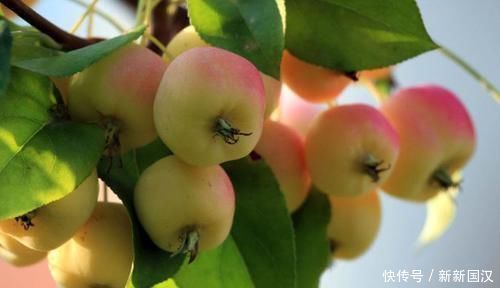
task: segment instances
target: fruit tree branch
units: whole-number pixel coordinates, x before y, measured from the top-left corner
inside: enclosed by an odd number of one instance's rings
[[[75,50],[92,44],[98,41],[97,39],[84,39],[63,30],[46,19],[21,1],[19,0],[0,0],[0,2],[15,13],[20,17],[43,33],[45,33],[61,45],[63,50]]]

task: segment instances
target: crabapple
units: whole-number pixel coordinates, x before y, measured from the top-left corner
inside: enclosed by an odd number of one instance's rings
[[[166,55],[172,60],[184,52],[190,49],[200,47],[210,47],[210,45],[203,40],[195,30],[194,26],[190,25],[179,32],[168,44],[166,50]],[[281,91],[281,82],[263,73],[260,73],[263,82],[266,101],[265,117],[268,118],[278,105]]]
[[[372,191],[363,195],[356,197],[338,197],[330,196],[331,210],[331,218],[327,230],[333,257],[340,259],[353,259],[358,257],[364,253],[373,243],[378,233],[381,221],[381,206],[379,196],[376,191]]]
[[[75,75],[69,86],[69,95],[68,108],[73,119],[81,121],[99,123],[107,130],[107,152],[111,154],[122,153],[134,148],[142,146],[154,140],[157,136],[153,121],[153,104],[157,89],[166,66],[160,57],[145,47],[134,44],[130,44],[102,59],[85,70]]]
[[[262,157],[270,167],[276,177],[281,190],[284,194],[287,206],[289,212],[293,212],[299,208],[306,198],[310,187],[310,178],[306,166],[304,143],[302,138],[291,128],[281,123],[270,120],[266,120],[264,124],[263,132],[261,137],[255,148],[255,152]]]
[[[233,219],[235,207],[235,197],[231,181],[225,172],[219,165],[204,167],[192,166],[183,162],[176,156],[172,155],[159,160],[145,170],[139,179],[135,189],[134,202],[138,218],[153,242],[160,248],[173,253],[189,253],[193,261],[198,251],[208,250],[218,246],[226,239],[230,231]],[[168,182],[168,189],[163,185]]]
[[[281,64],[281,69],[282,81],[298,95],[304,99],[311,102],[318,103],[326,102],[334,99],[347,87],[351,80],[342,73],[308,63],[297,58],[287,51],[284,51]]]
[[[61,245],[73,236],[74,234],[87,219],[91,214],[97,201],[98,193],[98,183],[96,171],[95,171],[86,179],[72,192],[60,199],[13,219],[8,219],[0,221],[0,231],[9,235],[24,245],[32,249],[43,251],[49,251]]]
[[[453,93],[441,87],[433,85],[424,85],[403,89],[397,92],[382,105],[381,110],[398,131],[401,145],[400,154],[394,166],[394,171],[387,181],[382,185],[383,190],[394,196],[415,201],[425,201],[433,197],[439,192],[460,185],[451,176],[462,169],[472,156],[475,150],[476,140],[474,127],[470,117],[465,107]]]
[[[318,116],[312,125],[306,137],[306,158],[313,183],[323,192],[337,196],[357,196],[369,192],[385,181],[391,172],[391,166],[396,160],[399,148],[399,142],[397,133],[390,123],[376,108],[363,104],[353,104],[333,107]]]
[[[277,115],[277,119],[281,122],[293,128],[303,137],[305,137],[315,117],[328,108],[326,104],[316,104],[308,102],[297,95],[284,84],[283,87],[280,99],[280,106]]]
[[[159,136],[172,152],[184,161],[193,165],[212,165],[244,157],[252,151],[261,135],[264,118],[265,99],[262,81],[256,68],[247,60],[233,53],[222,49],[210,47],[190,49],[174,59],[170,64],[163,77],[154,104],[154,120]]]
[[[101,287],[120,288],[125,287],[132,267],[133,257],[132,227],[125,207],[121,204],[113,203],[99,202],[88,220],[71,239],[56,249],[49,252],[48,257],[49,269],[53,278],[60,287],[82,288],[89,287]]]
[[[390,78],[391,76],[392,67],[388,66],[390,67],[385,67],[376,69],[368,70],[361,71],[358,76],[360,80],[371,81],[381,80]]]
[[[7,234],[0,232],[0,258],[13,265],[18,267],[31,265],[36,263],[40,261],[46,257],[46,252],[37,251],[29,248],[23,245],[13,238]]]

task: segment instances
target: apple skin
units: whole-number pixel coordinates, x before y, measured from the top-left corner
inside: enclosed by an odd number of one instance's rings
[[[381,110],[397,130],[400,136],[401,144],[400,154],[394,166],[394,171],[387,181],[382,185],[383,190],[391,195],[408,200],[420,202],[428,200],[444,189],[435,181],[434,176],[437,170],[442,169],[450,175],[460,172],[475,152],[476,137],[473,123],[465,107],[453,93],[441,87],[433,85],[423,85],[403,89],[397,92],[381,106]]]
[[[328,69],[308,63],[297,58],[287,51],[284,51],[281,64],[281,73],[283,82],[298,95],[309,102],[318,103],[327,102],[333,100],[340,95],[343,90],[353,81],[341,73]]]
[[[277,180],[281,190],[284,194],[288,210],[291,213],[298,209],[304,202],[308,194],[310,186],[310,177],[307,168],[305,157],[304,141],[294,130],[281,123],[270,120],[266,120],[264,126],[262,135],[254,151],[263,158],[265,162],[269,165]]]
[[[166,50],[166,54],[171,61],[181,54],[193,48],[206,47],[212,47],[203,40],[195,30],[194,26],[190,25],[179,32],[168,44]],[[265,118],[268,118],[277,107],[279,103],[281,88],[281,82],[272,77],[260,72],[263,81],[266,103]]]
[[[157,93],[154,105],[154,120],[159,136],[174,154],[186,162],[193,165],[208,166],[245,157],[253,150],[261,135],[264,118],[265,101],[263,84],[258,71],[249,61],[233,53],[219,48],[204,47],[190,49],[173,60],[165,73]],[[247,135],[236,135],[237,140],[232,143],[217,133],[216,128],[221,118],[229,124]]]
[[[119,130],[119,152],[123,153],[131,149],[145,145],[154,140],[157,136],[153,120],[153,104],[157,89],[163,74],[167,66],[160,57],[145,47],[134,44],[130,44],[102,59],[88,68],[74,76],[69,86],[69,97],[68,106],[70,114],[74,120],[87,122],[98,123],[104,126],[111,121]]]
[[[89,219],[71,239],[56,249],[49,252],[48,257],[49,268],[52,276],[59,286],[58,287],[76,288],[99,287],[120,288],[125,287],[131,271],[133,259],[133,252],[132,229],[128,214],[124,206],[116,203],[99,202]]]
[[[303,99],[297,95],[284,84],[283,87],[280,99],[280,107],[276,114],[276,119],[290,127],[294,128],[303,138],[305,138],[310,127],[316,117],[323,111],[327,110],[328,106],[325,104],[314,104]]]
[[[28,266],[36,263],[40,261],[46,257],[46,252],[37,251],[29,248],[23,245],[9,235],[0,232],[0,259],[5,261],[15,266],[19,267]]]
[[[361,71],[358,77],[361,81],[375,81],[380,80],[387,79],[391,77],[392,70],[392,66],[388,66],[390,67],[376,68],[378,69],[367,70]]]
[[[331,195],[344,197],[351,196],[358,196],[373,190],[386,180],[392,170],[391,166],[395,163],[399,149],[399,138],[397,133],[390,123],[376,108],[363,104],[352,104],[333,107],[322,113],[316,118],[309,131],[306,138],[306,157],[313,184],[320,190]],[[366,171],[369,156],[381,162],[377,167],[383,170],[375,178]]]
[[[331,210],[331,219],[327,229],[328,236],[331,242],[332,254],[332,258],[351,260],[359,257],[368,250],[376,238],[381,224],[381,206],[379,196],[376,191],[373,191],[358,197],[336,197],[330,196]]]
[[[172,155],[159,160],[145,170],[137,183],[134,195],[134,202],[138,218],[153,242],[162,249],[171,252],[178,252],[183,243],[184,234],[195,230],[199,235],[199,250],[203,251],[215,248],[223,242],[229,234],[232,224],[235,207],[235,196],[231,181],[223,169],[218,165],[206,167],[192,166],[183,162],[177,157]],[[167,189],[163,183],[169,183]]]
[[[26,229],[14,219],[8,219],[0,221],[0,231],[9,235],[27,247],[35,250],[44,251],[49,251],[61,245],[73,236],[75,233],[85,222],[91,214],[96,204],[99,190],[97,176],[95,170],[91,175],[80,184],[75,190],[64,197],[39,208],[34,211],[35,215],[32,220],[33,226]]]

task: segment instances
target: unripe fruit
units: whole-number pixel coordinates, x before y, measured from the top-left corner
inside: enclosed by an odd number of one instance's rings
[[[290,87],[297,95],[310,102],[319,103],[330,101],[336,98],[348,85],[352,80],[341,73],[325,68],[308,63],[299,59],[292,55],[288,51],[284,51],[281,66],[282,81]]]
[[[193,48],[206,47],[210,47],[210,45],[203,40],[195,30],[194,26],[190,25],[179,32],[168,44],[166,50],[166,54],[171,61],[181,54]],[[279,104],[281,89],[281,82],[263,73],[260,73],[263,82],[266,102],[265,109],[265,118],[269,117]]]
[[[130,44],[102,59],[85,70],[75,75],[69,87],[69,100],[68,106],[70,114],[75,120],[101,124],[108,132],[107,151],[112,154],[123,153],[131,149],[145,145],[154,140],[157,136],[153,121],[153,104],[157,89],[166,66],[160,57],[145,47],[134,44]]]
[[[23,245],[9,235],[0,232],[0,258],[9,263],[15,266],[21,267],[31,265],[36,263],[40,261],[46,257],[46,252],[37,251],[29,248]]]
[[[235,197],[231,181],[223,169],[219,166],[200,167],[192,166],[181,161],[175,156],[168,156],[156,162],[145,170],[140,177],[135,190],[134,201],[138,218],[153,242],[160,248],[173,253],[190,253],[193,261],[198,250],[202,251],[214,248],[221,244],[227,237],[230,231],[233,219],[235,207]],[[164,187],[164,183],[168,183],[168,187]]]
[[[466,109],[457,97],[451,92],[439,86],[427,85],[403,89],[397,92],[382,105],[381,110],[391,122],[399,133],[401,141],[400,155],[394,166],[394,172],[382,186],[384,190],[392,195],[409,200],[418,201],[425,201],[433,197],[440,191],[444,191],[460,184],[452,180],[451,176],[460,171],[473,155],[476,143],[476,137],[472,121]]]
[[[75,190],[64,197],[32,211],[24,215],[15,218],[0,221],[0,231],[9,235],[24,245],[32,249],[43,251],[49,251],[61,245],[73,236],[74,234],[87,219],[91,214],[97,201],[98,191],[97,173],[94,171],[91,175],[80,184]]]
[[[63,245],[48,253],[48,262],[51,275],[58,284],[58,287],[77,288],[98,287],[121,288],[125,287],[132,267],[133,257],[132,227],[126,210],[122,204],[99,202],[88,220],[72,238]]]
[[[358,197],[334,197],[330,196],[331,210],[331,219],[327,229],[332,251],[332,257],[340,259],[353,259],[358,257],[368,250],[376,238],[381,222],[381,206],[379,197],[376,190]]]
[[[282,123],[266,120],[264,124],[263,132],[260,140],[255,148],[255,152],[263,158],[265,162],[269,165],[275,176],[282,192],[284,193],[287,206],[289,212],[293,212],[299,208],[306,198],[310,187],[310,179],[306,164],[304,143],[301,137],[293,129],[286,126]]]
[[[217,48],[205,47],[191,49],[176,58],[172,61],[164,75],[157,94],[154,105],[154,119],[158,134],[165,144],[182,160],[193,165],[212,165],[244,157],[252,151],[260,137],[264,118],[264,108],[265,102],[263,84],[257,69],[247,60],[233,53]]]
[[[306,158],[313,183],[323,192],[337,196],[358,196],[373,190],[387,179],[392,170],[392,166],[396,160],[399,148],[398,135],[393,127],[377,109],[364,104],[353,104],[351,105],[343,105],[331,108],[318,116],[312,125],[306,138]]]

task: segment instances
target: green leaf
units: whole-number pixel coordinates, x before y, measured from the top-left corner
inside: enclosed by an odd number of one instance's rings
[[[336,70],[349,72],[388,66],[392,65],[438,47],[432,40],[426,31],[417,6],[414,0],[319,0],[315,1],[307,0],[286,0],[287,17],[286,32],[286,48],[297,57],[305,61]]]
[[[0,98],[3,97],[9,81],[10,75],[10,62],[11,54],[12,38],[9,27],[5,21],[0,20]]]
[[[104,138],[103,131],[94,125],[66,122],[55,122],[51,115],[50,110],[55,103],[52,92],[52,85],[48,78],[15,68],[11,72],[11,79],[5,96],[0,101],[0,198],[2,202],[0,209],[0,219],[11,218],[24,214],[34,209],[61,198],[75,189],[91,172],[95,167],[104,147]]]
[[[236,244],[230,236],[222,245],[215,249],[210,251],[200,253],[193,263],[184,265],[174,278],[177,285],[182,288],[196,287],[213,288],[231,288],[235,287],[242,288],[250,288],[254,287],[246,266]]]
[[[81,71],[106,56],[136,39],[143,34],[146,27],[142,26],[126,34],[79,49],[75,50],[59,55],[48,57],[17,61],[13,62],[13,65],[44,75],[56,77],[62,77],[69,76]]]
[[[190,20],[203,40],[212,45],[226,49],[247,58],[262,72],[279,79],[279,71],[282,53],[284,46],[283,28],[279,11],[275,1],[265,0],[237,0],[233,1],[221,0],[189,0],[188,7]]]
[[[284,287],[291,288],[296,287],[296,264],[294,234],[292,222],[287,210],[284,195],[280,190],[271,170],[263,161],[254,161],[247,158],[227,163],[223,165],[231,179],[236,193],[236,209],[234,221],[231,233],[247,266],[255,286],[260,288],[273,287]]]
[[[313,189],[303,206],[297,211],[293,215],[296,236],[297,266],[297,287],[304,288],[314,288],[319,287],[319,281],[321,275],[327,267],[330,261],[330,257],[329,244],[327,234],[327,226],[330,220],[330,203],[325,195],[314,189]]]
[[[119,197],[122,200],[128,211],[133,224],[134,246],[134,268],[132,272],[131,279],[127,287],[151,287],[166,280],[166,279],[174,276],[183,263],[184,255],[171,256],[172,254],[160,249],[152,242],[147,234],[142,227],[137,217],[134,206],[133,195],[136,183],[143,171],[157,160],[172,154],[164,144],[158,139],[148,145],[131,151],[120,157],[104,158],[99,165],[99,175],[106,183]]]

